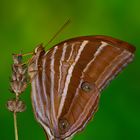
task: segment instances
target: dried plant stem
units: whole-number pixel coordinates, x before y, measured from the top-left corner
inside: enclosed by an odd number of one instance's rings
[[[14,118],[14,124],[15,136],[15,140],[18,140],[18,133],[17,120],[17,114],[15,110],[13,114]],[[17,92],[16,95],[16,102],[19,98],[19,96]]]
[[[15,98],[8,101],[7,103],[7,107],[9,111],[13,112],[14,129],[15,133],[15,140],[18,140],[18,133],[17,118],[17,114],[18,112],[22,112],[25,111],[26,107],[25,103],[19,99],[20,94],[24,92],[27,86],[27,69],[26,65],[22,63],[22,54],[14,54],[13,57],[13,61],[14,63],[12,65],[12,74],[10,82],[10,86],[11,90],[15,95]]]
[[[18,140],[18,133],[17,120],[17,115],[15,111],[13,114],[14,120],[14,124],[15,136],[15,140]]]

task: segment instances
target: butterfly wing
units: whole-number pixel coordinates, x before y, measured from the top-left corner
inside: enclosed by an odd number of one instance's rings
[[[134,54],[135,50],[133,46],[127,43],[110,37],[104,36],[90,36],[86,37],[80,37],[64,41],[56,45],[47,52],[45,53],[44,49],[40,46],[36,54],[32,58],[32,60],[29,65],[29,74],[31,78],[32,92],[32,102],[34,110],[35,115],[37,120],[42,126],[50,138],[54,138],[63,139],[67,138],[82,130],[93,116],[97,109],[101,90],[105,88],[108,83],[130,62],[132,61]]]

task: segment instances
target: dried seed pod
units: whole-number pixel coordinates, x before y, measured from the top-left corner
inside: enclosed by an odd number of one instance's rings
[[[14,64],[12,66],[12,70],[11,85],[11,89],[14,93],[19,94],[23,93],[25,90],[27,86],[27,66],[24,64],[22,64],[22,55],[20,54],[18,55],[14,54],[13,56],[13,60]]]
[[[7,103],[7,107],[9,111],[14,112],[22,112],[26,110],[26,106],[24,102],[20,100],[12,99],[13,100],[9,100]]]

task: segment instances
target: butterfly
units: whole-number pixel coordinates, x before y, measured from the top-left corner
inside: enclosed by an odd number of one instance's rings
[[[45,48],[42,44],[37,46],[34,51],[34,55],[33,55],[29,64],[28,71],[31,81],[31,85],[32,89],[31,98],[34,112],[36,119],[44,129],[49,140],[65,140],[70,139],[78,132],[82,131],[93,117],[97,110],[101,93],[101,92],[110,82],[113,79],[121,72],[124,67],[133,60],[134,56],[135,48],[128,43],[111,37],[105,36],[84,36],[82,37],[78,37],[71,39],[66,40],[56,45],[47,51],[45,51]]]

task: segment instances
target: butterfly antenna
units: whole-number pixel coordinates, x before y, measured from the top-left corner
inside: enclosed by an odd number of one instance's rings
[[[60,33],[61,33],[64,28],[70,23],[70,19],[69,19],[67,20],[66,20],[64,24],[63,23],[63,27],[62,25],[61,27],[54,35],[45,46],[45,48],[56,38],[59,34]]]

